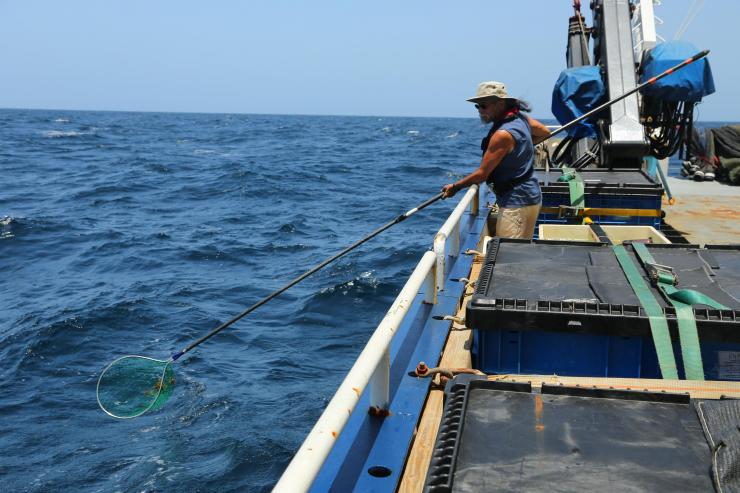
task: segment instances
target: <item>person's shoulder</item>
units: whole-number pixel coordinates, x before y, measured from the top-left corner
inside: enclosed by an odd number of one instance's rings
[[[515,139],[511,132],[511,129],[507,128],[500,128],[493,134],[492,141],[497,140],[501,142],[514,142]]]
[[[509,129],[500,128],[494,133],[489,144],[489,149],[492,149],[496,147],[505,149],[508,153],[516,144],[516,139]]]

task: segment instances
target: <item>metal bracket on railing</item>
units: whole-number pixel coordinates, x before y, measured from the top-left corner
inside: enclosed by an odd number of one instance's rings
[[[440,377],[440,384],[444,385],[448,380],[453,379],[455,375],[462,374],[470,374],[482,376],[486,375],[479,370],[470,368],[460,368],[428,367],[425,362],[421,361],[418,364],[414,372],[415,376],[423,378],[433,378],[438,374]]]
[[[443,316],[433,316],[432,318],[435,320],[440,320],[451,321],[460,325],[465,325],[465,319],[461,317],[451,316],[453,315],[447,315]]]
[[[471,255],[484,256],[484,253],[480,251],[472,249],[469,249],[464,252],[465,255]]]
[[[457,279],[451,279],[451,280],[459,282],[464,283],[464,290],[467,290],[467,288],[473,286],[473,288],[476,284],[476,281],[471,281],[467,278],[461,278]]]

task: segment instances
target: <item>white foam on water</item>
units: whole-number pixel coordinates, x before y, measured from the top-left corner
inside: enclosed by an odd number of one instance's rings
[[[87,135],[92,135],[97,131],[98,127],[90,127],[89,130],[81,131],[65,131],[55,130],[41,132],[44,137],[50,138],[73,137]]]
[[[50,138],[69,137],[83,135],[83,133],[75,131],[46,131],[42,133],[46,137]]]
[[[11,227],[14,221],[12,217],[8,216],[4,216],[0,221],[0,239],[6,239],[13,238],[14,234]]]

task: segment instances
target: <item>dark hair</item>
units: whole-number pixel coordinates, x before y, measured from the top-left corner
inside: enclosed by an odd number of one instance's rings
[[[516,108],[523,112],[531,112],[532,110],[531,105],[526,101],[519,99],[506,99],[506,110],[510,110]]]

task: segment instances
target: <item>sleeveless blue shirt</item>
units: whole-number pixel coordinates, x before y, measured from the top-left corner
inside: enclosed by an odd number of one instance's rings
[[[515,142],[514,148],[503,159],[487,179],[487,183],[495,183],[500,187],[516,179],[524,176],[533,165],[534,146],[532,142],[530,125],[525,115],[518,114],[500,123],[493,126],[487,137],[483,140],[482,147],[484,153],[493,134],[498,130],[505,130],[511,134]],[[541,200],[541,193],[538,180],[534,175],[512,189],[497,196],[497,202],[500,207],[518,207],[539,204]]]

